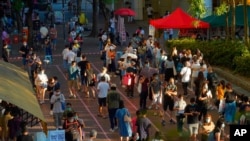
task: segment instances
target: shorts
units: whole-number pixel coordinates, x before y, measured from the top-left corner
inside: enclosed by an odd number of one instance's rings
[[[199,123],[194,123],[192,124],[188,124],[188,128],[191,136],[192,135],[194,134],[197,135],[198,133]]]
[[[162,103],[162,97],[159,91],[158,93],[157,93],[153,95],[152,94],[153,99],[153,103],[157,104],[155,103],[160,104]]]
[[[164,95],[163,106],[164,111],[165,111],[169,108],[170,111],[173,111],[174,109],[174,99],[173,99],[168,96]]]
[[[77,80],[68,80],[68,87],[71,88],[76,88],[77,86]]]
[[[98,98],[98,102],[99,106],[104,107],[106,106],[106,97],[104,98]]]
[[[39,86],[42,86],[40,87],[44,89],[47,88],[47,84],[45,83],[43,83]]]

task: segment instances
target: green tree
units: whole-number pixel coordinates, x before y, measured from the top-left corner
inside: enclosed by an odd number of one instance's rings
[[[200,19],[204,17],[207,11],[207,9],[206,9],[204,0],[188,0],[188,1],[190,5],[189,9],[188,10],[192,16],[196,17],[196,18]]]
[[[244,0],[244,34],[245,44],[248,48],[249,49],[250,49],[249,36],[249,29],[248,20],[247,5],[247,0]]]
[[[98,22],[98,10],[99,0],[93,0],[92,7],[93,11],[92,20],[93,21],[92,24],[92,28],[91,32],[89,36],[92,37],[96,37],[98,33],[98,24],[97,26]]]

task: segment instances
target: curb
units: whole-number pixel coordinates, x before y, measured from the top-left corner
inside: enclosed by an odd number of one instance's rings
[[[227,81],[232,83],[233,87],[234,90],[239,94],[241,94],[246,95],[250,97],[250,86],[249,81],[246,81],[246,79],[242,79],[245,77],[241,76],[235,75],[232,71],[223,69],[224,68],[221,68],[213,66],[213,69],[215,73],[216,73],[218,77],[219,75],[219,79],[223,79]]]

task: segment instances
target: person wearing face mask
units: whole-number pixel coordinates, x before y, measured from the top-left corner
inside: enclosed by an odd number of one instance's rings
[[[79,122],[75,119],[74,114],[75,113],[69,112],[67,115],[67,119],[65,120],[63,124],[63,128],[65,131],[65,137],[66,141],[76,141],[80,140],[80,131],[81,131]]]
[[[155,107],[155,111],[156,109],[161,117],[160,107],[162,99],[161,86],[162,84],[159,78],[159,77],[158,73],[154,73],[153,75],[153,79],[150,83],[149,85],[151,88],[152,96],[152,100],[153,98],[151,105],[147,108],[152,109],[153,105]],[[157,114],[156,110],[154,113],[155,117]]]
[[[171,110],[170,111],[170,120],[169,122],[174,124],[176,122],[173,119],[174,103],[174,99],[177,94],[177,86],[175,85],[175,81],[173,77],[171,78],[170,78],[169,82],[165,88],[163,92],[164,97],[163,98],[163,109],[164,113],[162,119],[162,124],[164,127],[166,123],[165,120],[165,113],[167,113],[167,109]]]
[[[61,92],[59,88],[55,90],[53,95],[52,96],[50,100],[50,103],[53,104],[53,114],[54,122],[56,129],[58,129],[62,127],[62,123],[61,120],[62,122],[63,112],[64,112],[62,108],[62,103],[65,102],[65,98],[63,94]]]
[[[203,122],[201,129],[201,135],[202,133],[201,137],[201,141],[210,141],[211,139],[212,134],[215,127],[214,122],[212,120],[212,116],[209,114],[207,114],[204,119]]]
[[[180,94],[179,96],[178,94],[178,99],[174,104],[174,110],[176,111],[176,115],[177,129],[179,136],[182,136],[183,134],[183,128],[185,116],[184,114],[184,110],[187,104],[186,103],[182,94]]]
[[[220,117],[217,122],[215,127],[213,131],[213,137],[214,141],[224,141],[225,137],[229,138],[227,137],[229,136],[225,136],[225,134],[224,130],[225,126],[224,119],[221,117]]]
[[[185,108],[184,113],[187,118],[188,129],[189,131],[191,140],[196,141],[197,141],[197,137],[199,125],[199,119],[198,121],[199,114],[200,114],[198,105],[195,102],[196,100],[193,96],[190,100],[190,104],[188,104]]]

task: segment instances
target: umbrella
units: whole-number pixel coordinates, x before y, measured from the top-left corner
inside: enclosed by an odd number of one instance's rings
[[[153,76],[153,74],[158,73],[159,73],[158,69],[156,68],[149,67],[146,67],[142,68],[142,69],[140,73],[140,75],[142,75],[146,77],[147,78],[149,78]]]
[[[137,55],[135,54],[130,53],[126,53],[122,55],[121,58],[125,58],[125,59],[129,56],[133,59],[137,59]]]
[[[116,10],[115,10],[114,14],[116,15],[125,16],[135,16],[136,13],[134,13],[136,12],[128,8],[121,8]]]

